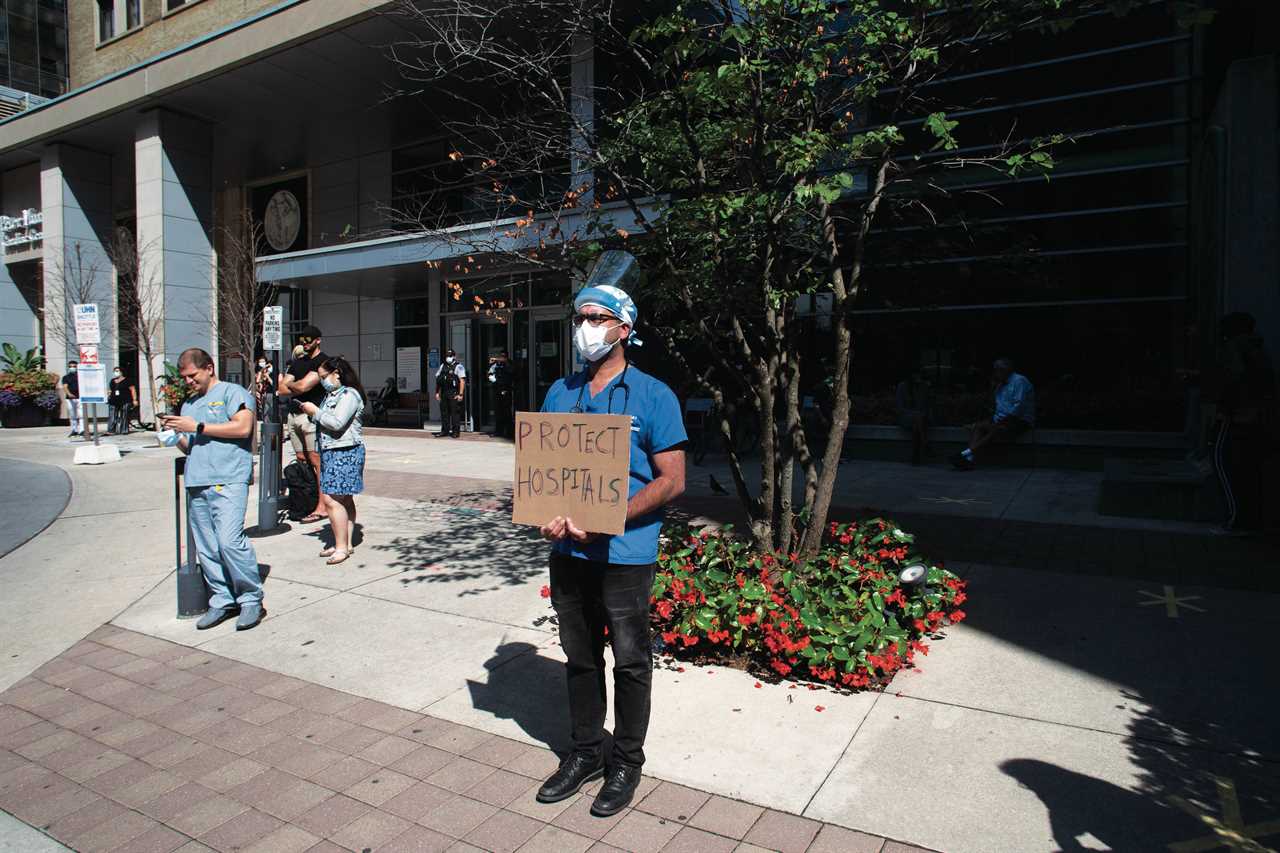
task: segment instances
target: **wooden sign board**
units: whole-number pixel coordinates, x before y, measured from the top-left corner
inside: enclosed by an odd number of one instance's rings
[[[631,417],[622,415],[603,415],[517,412],[515,428],[515,465],[513,523],[542,526],[557,516],[569,517],[577,527],[593,533],[622,534],[625,530],[628,495],[631,440]]]

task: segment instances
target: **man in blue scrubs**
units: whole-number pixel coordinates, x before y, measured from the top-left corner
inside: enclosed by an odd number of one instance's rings
[[[623,290],[609,285],[582,289],[574,302],[574,346],[587,364],[586,370],[555,382],[545,400],[542,411],[629,415],[632,419],[629,490],[626,529],[622,535],[594,534],[579,528],[570,517],[553,518],[540,532],[554,544],[550,560],[551,600],[557,615],[561,645],[565,651],[573,751],[536,794],[540,802],[555,802],[574,796],[592,778],[607,777],[590,810],[597,816],[613,815],[630,804],[641,777],[643,746],[649,722],[652,673],[650,602],[664,506],[684,492],[686,434],[677,397],[666,385],[627,363],[626,349],[636,317],[636,305]],[[604,652],[606,627],[614,658],[615,720],[612,754],[607,761],[603,752],[606,697]]]
[[[190,500],[189,518],[201,566],[211,594],[209,609],[195,625],[200,630],[211,628],[238,613],[236,630],[253,629],[266,613],[262,605],[262,586],[255,552],[244,533],[248,488],[252,474],[251,438],[254,427],[254,402],[252,394],[238,385],[217,380],[212,357],[202,349],[194,348],[183,351],[177,366],[191,394],[178,416],[163,416],[163,426],[184,435],[176,443],[187,456],[185,483]]]

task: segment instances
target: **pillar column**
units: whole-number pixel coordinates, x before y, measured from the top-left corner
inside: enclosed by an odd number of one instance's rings
[[[151,333],[153,351],[152,368],[155,378],[163,375],[165,362],[176,363],[180,352],[190,347],[204,348],[217,360],[216,256],[213,244],[212,144],[210,127],[202,122],[162,110],[152,110],[141,117],[135,135],[136,210],[140,303],[148,317],[146,324]],[[151,388],[141,388],[147,381],[141,376],[140,390],[145,418],[154,410]]]
[[[44,150],[41,161],[41,204],[43,212],[43,293],[42,308],[45,321],[45,354],[49,370],[64,374],[67,361],[78,358],[71,304],[93,302],[99,305],[101,334],[100,359],[107,370],[116,363],[117,349],[114,267],[109,252],[111,233],[111,157],[105,154],[65,144],[53,144]]]

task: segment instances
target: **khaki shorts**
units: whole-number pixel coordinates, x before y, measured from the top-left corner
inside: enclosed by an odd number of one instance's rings
[[[290,443],[295,455],[317,452],[316,426],[305,413],[289,414],[286,425]]]

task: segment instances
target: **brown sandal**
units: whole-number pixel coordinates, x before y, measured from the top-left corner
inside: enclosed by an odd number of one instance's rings
[[[325,515],[317,514],[313,513],[301,519],[299,523],[308,524],[323,520],[328,517]]]
[[[335,549],[334,554],[325,562],[329,565],[337,565],[345,561],[349,558],[350,554],[347,550],[341,549]]]

